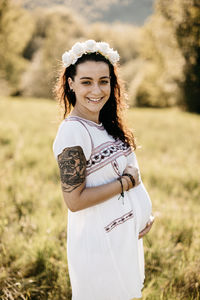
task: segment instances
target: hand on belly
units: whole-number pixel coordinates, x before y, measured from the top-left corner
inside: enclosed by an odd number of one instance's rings
[[[139,233],[139,238],[138,236],[139,240],[141,238],[149,232],[154,222],[154,216],[152,215],[151,214],[150,219],[145,228]]]

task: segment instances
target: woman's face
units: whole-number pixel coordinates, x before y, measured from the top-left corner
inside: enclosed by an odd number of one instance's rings
[[[94,120],[98,116],[100,111],[104,105],[108,100],[110,96],[111,89],[110,84],[110,75],[109,68],[108,64],[103,62],[87,61],[78,65],[77,66],[76,75],[73,80],[69,77],[68,81],[70,88],[75,92],[76,98],[76,103],[74,109],[85,116],[93,116]]]

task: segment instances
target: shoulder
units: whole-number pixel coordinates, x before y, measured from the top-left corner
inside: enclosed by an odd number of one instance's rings
[[[81,122],[75,120],[71,120],[66,118],[66,119],[63,120],[60,124],[58,128],[58,132],[57,132],[58,134],[63,133],[69,134],[69,135],[74,133],[75,131],[78,135],[78,133],[82,133],[85,132],[84,126],[81,123]]]
[[[86,128],[82,123],[76,120],[66,119],[64,119],[59,125],[56,137],[64,138],[71,137],[72,139],[76,139],[78,138],[82,139],[84,138],[88,139],[90,136],[87,129]]]
[[[84,154],[88,160],[92,150],[91,147],[91,139],[86,129],[80,122],[73,120],[64,119],[60,124],[54,141],[53,144],[53,151],[56,158],[63,150],[63,149],[67,147],[80,146],[83,150]]]

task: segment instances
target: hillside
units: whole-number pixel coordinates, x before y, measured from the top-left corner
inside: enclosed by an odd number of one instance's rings
[[[75,1],[69,0],[45,0],[41,1],[37,0],[33,1],[29,0],[22,0],[23,6],[27,9],[34,9],[38,7],[49,7],[57,5],[63,5],[72,8],[84,17],[90,22],[101,21],[110,23],[113,22],[119,22],[128,23],[136,25],[143,25],[146,19],[152,14],[153,10],[153,0],[101,0],[97,1],[87,0],[79,0]]]

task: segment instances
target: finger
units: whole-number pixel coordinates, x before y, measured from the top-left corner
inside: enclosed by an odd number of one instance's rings
[[[139,238],[143,237],[146,233],[146,228],[139,233]]]
[[[143,237],[146,233],[147,232],[141,232],[139,235],[139,239]]]
[[[147,223],[153,223],[155,219],[155,218],[152,214],[149,219],[149,222]]]
[[[148,223],[145,229],[146,230],[148,230],[148,232],[151,228],[153,224],[154,223],[150,223],[149,225]]]
[[[143,232],[140,232],[139,236],[139,240],[141,238],[148,233],[150,229],[146,229],[142,231]]]
[[[153,222],[154,224],[154,219],[153,221],[149,221],[146,226],[152,226]]]
[[[136,181],[135,187],[136,186],[138,186],[141,182],[138,178]]]
[[[141,181],[139,178],[137,181],[137,185],[138,185],[142,182]]]
[[[139,233],[139,238],[143,237],[143,236],[149,232],[152,226],[153,222],[152,221],[149,225],[147,224],[145,228]]]

